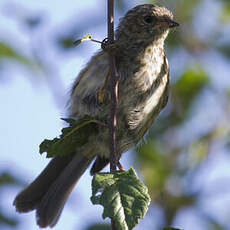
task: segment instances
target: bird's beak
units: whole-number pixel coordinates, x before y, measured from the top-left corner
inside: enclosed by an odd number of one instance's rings
[[[169,28],[171,28],[179,26],[179,23],[176,22],[170,19],[166,19],[166,23],[168,24]]]
[[[160,20],[155,24],[161,27],[170,28],[176,27],[179,26],[179,23],[176,22],[168,18],[164,18]]]

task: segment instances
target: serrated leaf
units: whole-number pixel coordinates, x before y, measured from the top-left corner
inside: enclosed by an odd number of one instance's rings
[[[62,120],[66,121],[69,125],[69,126],[62,129],[62,133],[59,138],[54,138],[53,140],[49,140],[45,139],[40,145],[40,154],[47,152],[47,157],[61,156],[73,153],[78,146],[81,146],[88,141],[89,133],[97,133],[98,127],[97,120],[94,119],[88,116],[86,116],[81,119],[77,120],[66,118],[68,119],[62,118]]]
[[[84,35],[82,38],[75,41],[74,42],[73,44],[76,46],[79,46],[77,45],[81,44],[81,42],[88,40],[92,40],[92,38],[91,34],[87,33],[89,34]]]
[[[118,229],[122,230],[126,230],[133,229],[133,227],[137,225],[140,218],[144,218],[150,203],[150,198],[147,187],[139,180],[134,170],[132,168],[127,171],[117,171],[113,173],[99,173],[94,176],[92,183],[92,195],[91,200],[93,204],[98,204],[103,205],[104,209],[102,217],[104,218],[108,217],[114,220],[116,225]]]

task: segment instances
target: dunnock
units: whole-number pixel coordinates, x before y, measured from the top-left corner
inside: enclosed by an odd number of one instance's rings
[[[118,104],[117,111],[117,144],[118,160],[123,152],[128,150],[136,145],[150,127],[158,114],[165,106],[168,99],[169,69],[167,59],[164,52],[164,41],[169,33],[169,28],[178,26],[178,23],[174,22],[172,13],[165,8],[150,4],[146,4],[137,6],[129,11],[121,20],[115,34],[116,35],[115,44],[116,48],[114,52],[116,62],[116,66],[119,76]],[[97,173],[109,163],[109,140],[108,128],[102,127],[96,132],[89,132],[85,141],[82,145],[78,147],[74,153],[63,157],[55,157],[32,183],[19,193],[15,199],[14,204],[18,212],[27,212],[36,209],[37,222],[40,227],[52,227],[57,223],[67,198],[78,180],[85,171],[93,159],[96,158],[91,170],[91,174]],[[108,52],[102,50],[93,56],[87,65],[80,73],[73,86],[70,102],[70,117],[78,119],[86,115],[88,115],[105,123],[108,123],[110,111],[110,102],[109,79],[110,75],[108,59]]]

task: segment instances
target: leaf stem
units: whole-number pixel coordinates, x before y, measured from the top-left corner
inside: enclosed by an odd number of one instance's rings
[[[92,42],[94,42],[102,44],[102,42],[94,39],[91,39]]]

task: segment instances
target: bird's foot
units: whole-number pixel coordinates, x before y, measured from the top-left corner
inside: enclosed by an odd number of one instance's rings
[[[101,47],[104,51],[115,54],[118,49],[118,45],[114,42],[115,43],[109,43],[108,38],[106,38],[102,41],[101,46]]]
[[[117,163],[117,168],[118,166],[119,170],[124,171],[125,171],[125,170],[119,161]]]

